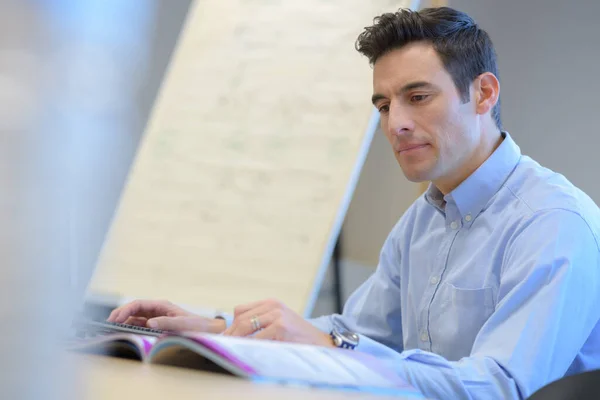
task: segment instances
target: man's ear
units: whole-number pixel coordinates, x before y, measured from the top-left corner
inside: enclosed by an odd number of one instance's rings
[[[498,102],[500,91],[500,85],[499,81],[495,75],[489,72],[485,72],[477,77],[474,82],[474,94],[476,110],[477,114],[483,115],[491,110]]]

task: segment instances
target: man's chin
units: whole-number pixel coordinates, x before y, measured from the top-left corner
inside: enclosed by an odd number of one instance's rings
[[[416,183],[420,183],[425,182],[433,180],[432,179],[433,174],[423,171],[407,171],[403,169],[404,176],[411,182]]]
[[[434,169],[433,166],[427,164],[431,164],[427,162],[418,163],[421,165],[414,165],[416,164],[408,165],[404,165],[398,160],[403,173],[406,178],[410,181],[416,183],[424,182],[433,180],[435,177]]]

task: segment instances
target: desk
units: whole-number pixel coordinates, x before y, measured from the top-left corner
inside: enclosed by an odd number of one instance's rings
[[[136,361],[100,356],[77,354],[71,354],[67,357],[78,370],[78,374],[81,378],[82,388],[86,394],[83,398],[87,400],[126,399],[154,400],[199,399],[219,399],[239,398],[245,400],[267,400],[271,399],[300,400],[333,400],[352,399],[375,400],[397,400],[405,398],[335,390],[289,387],[273,384],[259,384],[231,376],[167,366],[146,364]],[[405,399],[416,399],[412,396]]]

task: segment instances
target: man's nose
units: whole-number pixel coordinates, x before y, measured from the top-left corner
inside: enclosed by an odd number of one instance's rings
[[[414,124],[408,112],[403,107],[397,106],[391,106],[388,123],[388,128],[390,131],[390,133],[397,136],[411,132],[414,128]]]

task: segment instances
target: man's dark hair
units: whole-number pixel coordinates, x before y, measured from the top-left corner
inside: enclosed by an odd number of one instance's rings
[[[448,7],[428,8],[419,11],[414,11],[407,9],[401,9],[397,12],[383,14],[375,18],[372,26],[366,28],[359,36],[356,42],[356,49],[368,58],[372,65],[383,55],[410,43],[419,41],[431,43],[441,60],[445,68],[451,76],[459,92],[463,102],[469,102],[469,86],[477,76],[485,72],[491,72],[499,79],[495,50],[489,35],[475,23],[471,17],[464,13]],[[502,129],[500,114],[500,97],[492,112],[492,116],[498,128]]]

